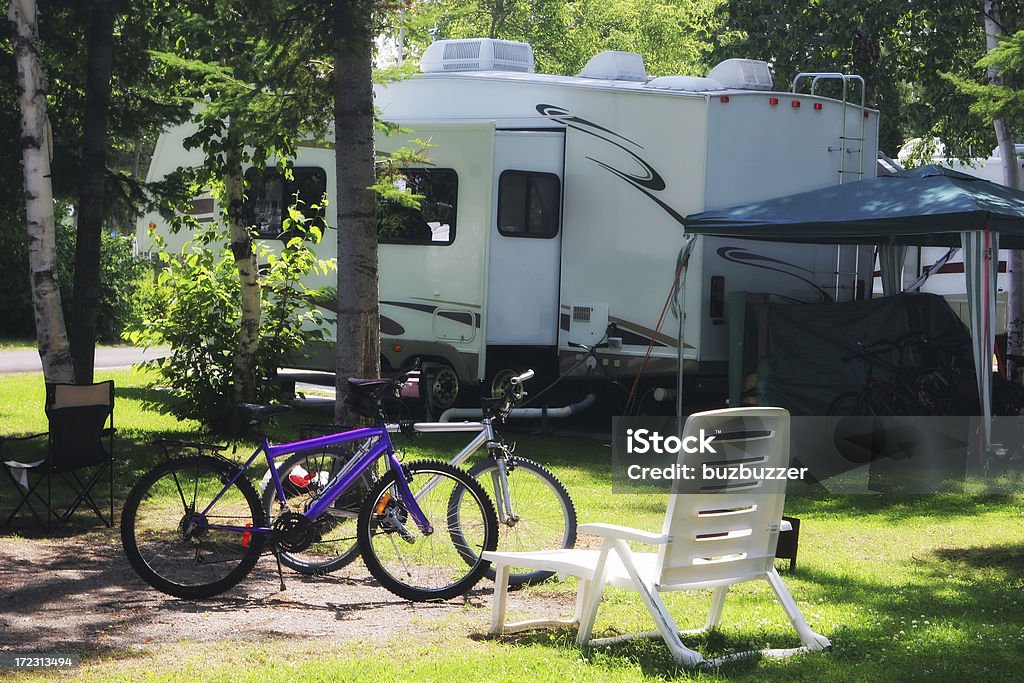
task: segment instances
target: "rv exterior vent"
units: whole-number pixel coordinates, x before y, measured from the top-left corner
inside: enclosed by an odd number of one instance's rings
[[[705,78],[689,76],[664,76],[655,78],[648,82],[645,87],[656,89],[678,91],[701,92],[724,89],[722,84],[716,80]]]
[[[604,51],[591,58],[578,75],[579,77],[597,79],[632,81],[643,82],[647,80],[645,65],[642,56],[636,53],[617,51]]]
[[[525,73],[532,73],[534,69],[533,51],[530,45],[526,43],[485,38],[477,39],[445,40],[432,43],[424,52],[420,61],[420,69],[422,73],[481,71],[507,71]]]
[[[584,323],[590,323],[593,308],[588,306],[573,306],[572,311],[572,318],[573,322]]]
[[[708,78],[717,80],[726,88],[770,91],[773,87],[773,81],[767,63],[763,61],[733,58],[723,61],[712,69],[708,74]]]

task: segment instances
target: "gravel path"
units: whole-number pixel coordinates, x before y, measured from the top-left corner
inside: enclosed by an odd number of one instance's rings
[[[133,648],[179,641],[251,641],[259,637],[291,636],[342,640],[394,634],[414,628],[422,632],[424,620],[440,619],[464,613],[472,624],[468,631],[484,632],[488,626],[492,584],[485,579],[464,601],[413,605],[376,586],[360,562],[327,577],[305,577],[285,569],[286,591],[280,591],[274,559],[265,556],[246,580],[223,596],[203,601],[183,601],[152,590],[140,580],[125,560],[118,542],[89,542],[74,538],[44,540],[0,539],[0,649],[28,652]],[[514,592],[510,598],[510,609],[541,610],[560,609],[560,600]],[[571,604],[566,597],[565,610],[571,612]]]

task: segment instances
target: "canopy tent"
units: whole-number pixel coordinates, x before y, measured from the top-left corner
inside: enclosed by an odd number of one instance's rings
[[[983,413],[983,445],[987,451],[991,440],[991,360],[994,348],[995,295],[999,248],[1024,249],[1024,192],[949,169],[930,165],[889,175],[720,210],[708,211],[685,217],[685,229],[690,234],[746,239],[823,244],[880,244],[882,277],[887,295],[894,290],[906,245],[960,246],[963,250],[974,359]]]

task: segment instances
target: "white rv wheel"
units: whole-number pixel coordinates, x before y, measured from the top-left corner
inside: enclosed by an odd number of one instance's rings
[[[430,387],[430,397],[435,407],[442,410],[451,407],[456,401],[460,387],[458,375],[450,365],[441,364],[436,367]]]

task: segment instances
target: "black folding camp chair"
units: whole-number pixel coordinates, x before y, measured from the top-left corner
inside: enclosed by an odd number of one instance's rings
[[[65,523],[81,506],[87,507],[109,527],[113,519],[113,426],[114,382],[107,381],[89,385],[57,384],[47,383],[45,408],[49,425],[49,432],[23,437],[0,437],[1,467],[13,484],[20,500],[5,522],[7,527],[24,507],[41,525],[44,520],[39,504],[46,509],[45,520],[48,531],[52,529],[53,518]],[[10,458],[18,443],[46,436],[47,440],[44,458],[30,462]],[[109,484],[109,516],[105,515],[92,494],[101,484],[106,473]],[[54,504],[54,480],[70,489],[71,503],[61,512]]]

